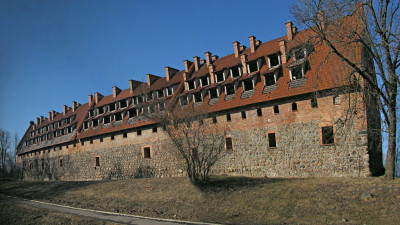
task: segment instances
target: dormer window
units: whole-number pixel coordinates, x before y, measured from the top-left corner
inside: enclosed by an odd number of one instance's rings
[[[218,83],[224,81],[224,76],[223,72],[219,72],[215,74],[215,79],[217,84]]]
[[[134,109],[130,109],[128,112],[129,118],[133,118],[133,117],[137,116],[137,112],[136,108],[132,108]]]
[[[293,80],[300,79],[304,77],[304,70],[302,65],[298,66],[297,66],[290,69],[290,76],[291,80]]]
[[[248,79],[243,81],[243,85],[244,91],[249,91],[254,89],[254,84],[253,79]]]
[[[160,102],[158,105],[159,111],[164,111],[165,107],[165,103],[164,102]]]
[[[199,92],[197,93],[196,93],[193,95],[194,103],[202,102],[202,96],[200,92]]]
[[[114,102],[113,104],[109,104],[109,111],[114,111],[116,108]]]
[[[139,96],[137,96],[137,104],[143,103],[144,101],[143,96],[141,95]]]
[[[98,120],[96,119],[92,121],[92,125],[93,127],[97,127],[98,125]]]
[[[268,56],[269,69],[270,68],[275,67],[275,66],[279,66],[281,64],[280,59],[280,58],[279,54],[275,54]]]
[[[212,89],[210,90],[209,91],[210,99],[215,99],[219,97],[219,94],[217,89]]]
[[[104,124],[106,124],[110,123],[110,116],[108,116],[104,117],[103,121],[104,119]]]
[[[248,63],[247,65],[248,73],[251,73],[259,70],[259,65],[258,60],[254,60],[254,61]]]
[[[127,100],[124,100],[120,101],[119,105],[120,103],[120,108],[124,108],[127,107]]]
[[[230,69],[230,75],[233,77],[231,78],[235,78],[238,77],[242,75],[242,71],[240,66],[236,66],[238,67],[234,67]]]
[[[172,87],[168,87],[167,86],[166,91],[167,96],[169,96],[173,94],[173,88]]]
[[[99,107],[98,110],[98,114],[103,114],[104,112],[104,108],[103,107]]]
[[[122,113],[118,113],[116,114],[115,115],[115,121],[121,121],[123,117],[122,118]]]
[[[89,110],[88,115],[88,117],[90,117],[94,116],[93,110]]]
[[[186,96],[180,98],[180,102],[181,106],[184,106],[188,105],[188,101]]]
[[[205,75],[207,76],[200,77],[200,81],[201,87],[203,87],[209,85],[209,75]]]
[[[235,90],[236,92],[234,84],[228,84],[230,85],[226,85],[225,88],[226,95],[231,95],[235,94]]]
[[[274,73],[269,73],[265,75],[264,76],[265,86],[270,86],[276,84],[276,74]]]
[[[188,81],[187,83],[188,87],[188,91],[189,90],[195,89],[195,82],[193,79],[192,81]]]
[[[294,60],[297,61],[305,58],[307,54],[307,53],[306,49],[301,48],[297,48],[299,49],[294,50]]]
[[[147,93],[146,97],[146,101],[150,101],[153,100],[153,96],[151,92]]]
[[[161,89],[157,91],[157,97],[160,98],[164,97],[164,93],[162,89]]]

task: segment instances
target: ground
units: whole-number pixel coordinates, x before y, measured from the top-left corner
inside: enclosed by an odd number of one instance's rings
[[[31,182],[1,181],[0,186],[0,193],[15,196],[77,207],[155,217],[230,224],[398,224],[400,220],[400,179],[392,181],[381,178],[309,178],[305,179],[235,178],[228,178],[218,177],[212,179],[209,185],[203,186],[195,186],[186,178],[169,178],[80,182]],[[10,204],[14,207],[24,207],[1,202],[2,210],[5,204]],[[1,221],[8,219],[1,216]]]

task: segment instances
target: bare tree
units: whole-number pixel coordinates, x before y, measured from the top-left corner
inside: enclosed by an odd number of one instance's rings
[[[0,128],[0,164],[1,176],[4,177],[6,176],[7,172],[7,167],[8,151],[9,151],[11,146],[10,133],[7,131]]]
[[[299,0],[292,8],[291,12],[298,24],[310,29],[314,37],[325,43],[330,48],[330,54],[336,55],[344,62],[354,70],[353,74],[357,74],[363,78],[365,82],[365,91],[377,104],[383,117],[383,130],[387,131],[388,139],[388,145],[385,176],[390,179],[394,179],[395,175],[395,167],[397,112],[398,106],[396,102],[398,95],[398,88],[400,81],[398,72],[400,64],[400,60],[399,56],[400,52],[400,2],[387,0],[366,0],[362,1],[358,0]],[[360,60],[361,50],[366,57],[366,61]]]

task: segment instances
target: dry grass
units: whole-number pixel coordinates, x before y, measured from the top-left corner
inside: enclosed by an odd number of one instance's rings
[[[400,224],[400,180],[390,181],[380,178],[357,179],[341,178],[278,179],[228,178],[212,178],[210,185],[198,187],[194,186],[187,178],[172,178],[82,182],[3,182],[0,186],[1,193],[78,207],[156,217],[169,218],[197,221],[214,222],[228,224]],[[373,196],[367,200],[362,200],[361,195],[369,191]]]

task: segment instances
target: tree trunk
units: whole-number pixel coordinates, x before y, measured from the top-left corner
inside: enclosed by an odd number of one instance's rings
[[[388,147],[386,165],[385,177],[389,179],[394,179],[395,177],[395,163],[396,141],[396,128],[397,124],[396,111],[397,113],[396,107],[397,85],[394,85],[396,89],[396,91],[392,94],[391,98],[391,102],[388,108],[389,114],[389,136]]]

